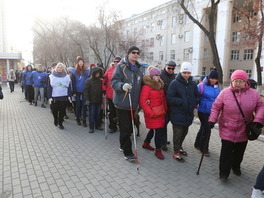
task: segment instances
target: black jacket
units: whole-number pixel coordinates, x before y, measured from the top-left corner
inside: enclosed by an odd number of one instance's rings
[[[164,89],[165,93],[166,93],[171,82],[175,79],[176,75],[177,74],[172,73],[174,74],[169,74],[165,69],[165,68],[161,71],[161,75],[160,77],[164,83]]]
[[[94,103],[98,104],[102,103],[103,92],[102,89],[102,69],[98,67],[94,67],[96,68],[93,68],[91,77],[86,80],[84,86],[83,94],[85,99],[89,101],[90,103]],[[98,72],[100,74],[99,77],[95,77],[95,76]]]

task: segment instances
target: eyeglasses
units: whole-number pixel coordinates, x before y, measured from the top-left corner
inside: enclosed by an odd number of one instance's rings
[[[168,70],[175,70],[175,68],[171,67],[167,67]]]
[[[245,83],[245,81],[244,80],[236,79],[232,81],[234,82],[232,83],[239,84]]]
[[[130,53],[140,55],[140,52],[136,51],[133,51]]]
[[[114,63],[118,63],[120,61],[113,61]]]

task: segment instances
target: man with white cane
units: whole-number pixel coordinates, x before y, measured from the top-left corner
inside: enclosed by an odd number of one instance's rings
[[[140,55],[140,51],[138,47],[133,46],[128,49],[127,56],[122,59],[116,67],[111,81],[111,84],[114,90],[113,102],[117,110],[117,116],[119,125],[120,133],[119,142],[120,140],[120,150],[123,151],[124,158],[129,161],[135,161],[137,157],[134,154],[132,150],[132,143],[130,137],[133,132],[133,124],[132,126],[133,118],[131,112],[133,110],[133,115],[139,104],[139,96],[141,88],[143,74],[141,70],[141,66],[138,61],[137,61]],[[131,97],[131,102],[130,104],[129,97],[129,93]]]

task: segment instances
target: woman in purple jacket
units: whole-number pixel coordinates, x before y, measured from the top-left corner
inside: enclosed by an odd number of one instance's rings
[[[233,92],[234,92],[237,99],[248,122],[254,122],[257,127],[262,128],[264,121],[264,104],[261,98],[259,93],[255,90],[250,88],[247,75],[245,71],[241,70],[236,70],[231,76],[231,85],[223,90],[216,99],[212,106],[211,113],[209,119],[209,124],[212,129],[218,120],[219,126],[219,132],[221,139],[222,144],[220,158],[220,179],[226,182],[232,168],[234,175],[241,176],[241,171],[240,167],[247,144],[248,140],[246,132],[246,126],[235,99]],[[252,116],[254,112],[255,117]]]

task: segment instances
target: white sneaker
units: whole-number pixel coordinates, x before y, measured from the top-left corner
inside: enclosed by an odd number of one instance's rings
[[[252,193],[251,198],[264,198],[264,192],[258,189],[253,188],[253,189]]]
[[[121,152],[125,151],[121,148],[119,148],[119,151]]]

